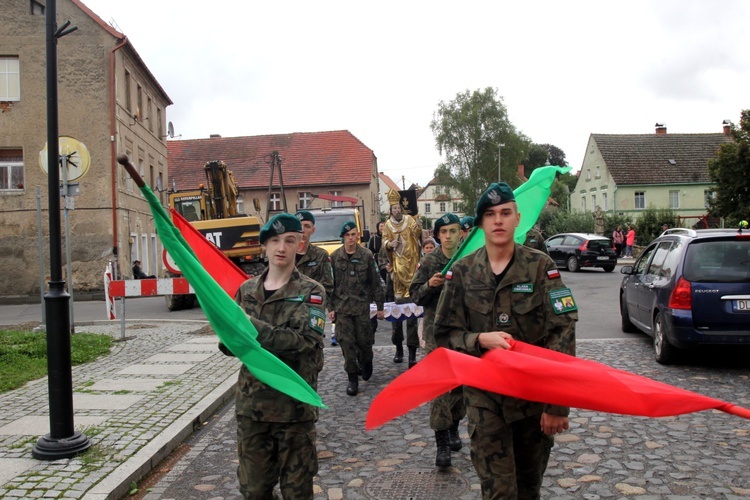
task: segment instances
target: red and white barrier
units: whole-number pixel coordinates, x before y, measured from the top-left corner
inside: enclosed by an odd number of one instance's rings
[[[125,297],[172,295],[194,294],[194,290],[185,278],[168,278],[164,279],[117,280],[109,281],[108,294],[110,298]]]

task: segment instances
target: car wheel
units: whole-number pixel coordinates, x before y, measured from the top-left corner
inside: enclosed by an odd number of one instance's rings
[[[661,313],[659,311],[656,315],[653,321],[653,339],[655,354],[655,358],[658,363],[665,365],[672,364],[675,360],[677,356],[677,349],[669,343],[664,330],[664,327]]]
[[[567,260],[567,270],[571,272],[576,272],[580,270],[579,265],[576,257],[574,256],[570,256]]]
[[[606,272],[612,272],[615,268],[615,266],[613,265],[611,266],[603,266],[603,270]]]
[[[624,333],[635,333],[639,331],[635,326],[630,320],[629,315],[625,301],[624,294],[620,294],[621,328]]]

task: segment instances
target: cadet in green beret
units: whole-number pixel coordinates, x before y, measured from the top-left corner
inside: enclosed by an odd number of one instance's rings
[[[382,286],[376,263],[371,252],[359,244],[359,232],[354,222],[348,222],[343,225],[340,233],[344,244],[331,254],[334,277],[334,286],[329,314],[331,320],[336,322],[336,335],[344,357],[344,368],[348,376],[347,394],[354,397],[358,392],[358,377],[361,371],[362,378],[366,381],[370,379],[373,369],[373,354],[374,334],[370,322],[370,303],[376,302],[378,319],[383,319],[384,290]]]
[[[259,275],[248,280],[240,286],[236,299],[250,318],[258,333],[257,340],[263,348],[274,354],[296,372],[313,388],[317,388],[318,375],[323,367],[323,334],[325,323],[324,303],[327,296],[322,285],[298,272],[295,266],[295,257],[302,238],[302,225],[296,216],[284,213],[272,217],[260,230],[260,242],[264,247],[268,260],[268,267]],[[288,396],[262,383],[243,365],[240,370],[236,400],[236,414],[238,429],[238,475],[241,493],[244,498],[272,498],[275,485],[280,482],[282,498],[313,499],[313,479],[318,470],[315,423],[318,417],[318,409]]]
[[[311,238],[315,231],[315,217],[311,212],[304,210],[298,210],[295,215],[300,220],[302,228],[302,241],[301,246],[296,255],[296,266],[298,271],[321,284],[325,288],[328,301],[331,298],[333,290],[333,276],[330,257],[327,251],[317,246],[311,244]],[[330,308],[329,304],[325,304],[326,308]]]
[[[460,219],[460,231],[461,239],[463,240],[466,238],[473,228],[475,223],[475,218],[471,216],[466,216]]]
[[[569,288],[565,287],[556,266],[549,256],[514,242],[515,232],[521,218],[511,189],[506,183],[493,183],[479,198],[476,209],[476,225],[484,229],[485,245],[454,264],[448,274],[438,303],[435,320],[435,338],[437,345],[451,348],[470,355],[480,356],[491,349],[508,349],[508,339],[515,339],[571,355],[575,355],[575,323],[578,318],[576,303]],[[540,497],[540,489],[555,435],[569,428],[569,408],[524,400],[466,386],[464,392],[471,437],[471,459],[480,479],[483,498],[513,498],[536,499]],[[555,384],[551,376],[547,383]]]
[[[426,352],[431,352],[437,347],[434,332],[435,311],[446,279],[441,272],[458,249],[460,241],[460,219],[452,213],[447,213],[435,221],[433,226],[435,238],[439,241],[440,245],[437,250],[423,256],[410,286],[410,296],[414,302],[424,308],[423,325],[423,334]],[[439,467],[451,467],[451,450],[459,451],[462,446],[458,431],[459,424],[466,414],[466,408],[463,401],[463,386],[459,387],[432,400],[430,411],[430,426],[435,432],[437,451],[435,464]]]

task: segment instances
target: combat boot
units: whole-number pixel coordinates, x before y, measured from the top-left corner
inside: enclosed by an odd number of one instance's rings
[[[458,431],[459,421],[454,421],[452,426],[449,431],[449,443],[451,451],[459,451],[462,447],[462,442]]]
[[[367,363],[363,363],[363,366],[361,375],[363,380],[366,381],[370,379],[372,375],[373,371],[373,363],[371,362],[365,362]]]
[[[451,451],[449,441],[449,430],[440,430],[435,432],[437,451],[435,465],[438,467],[451,467]]]
[[[356,396],[358,392],[358,376],[355,372],[354,374],[348,374],[349,383],[346,390],[347,395]]]
[[[402,363],[403,361],[403,343],[398,343],[400,344],[396,344],[396,353],[393,359],[394,364],[395,363]]]
[[[416,357],[416,353],[417,347],[415,346],[408,346],[408,367],[410,368],[417,364]]]

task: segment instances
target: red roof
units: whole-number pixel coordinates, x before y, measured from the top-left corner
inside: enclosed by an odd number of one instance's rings
[[[266,188],[270,179],[271,152],[279,151],[284,188],[318,185],[370,184],[376,159],[374,152],[347,130],[336,131],[206,139],[168,141],[168,154],[169,178],[175,180],[179,189],[191,189],[205,181],[203,166],[207,161],[218,160],[224,161],[232,172],[239,187],[244,189],[257,188]],[[274,185],[278,185],[278,170],[274,174]]]

